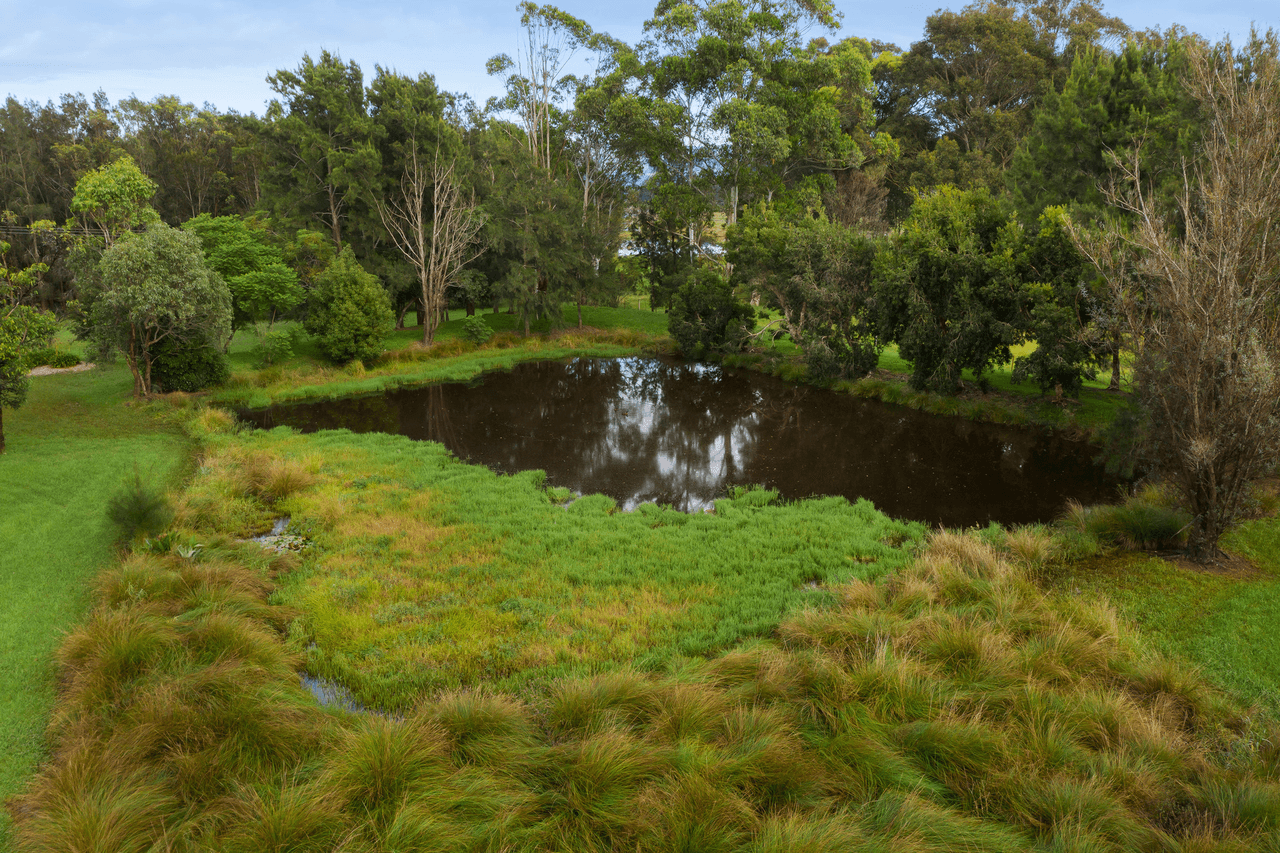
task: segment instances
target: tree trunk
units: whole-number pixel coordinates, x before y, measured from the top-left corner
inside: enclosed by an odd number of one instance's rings
[[[5,443],[3,427],[3,407],[0,407],[0,454],[5,453]]]
[[[1112,356],[1112,369],[1110,382],[1107,391],[1120,392],[1120,337],[1118,331],[1114,336]]]
[[[582,305],[581,299],[579,299],[577,303],[578,328],[583,328]]]

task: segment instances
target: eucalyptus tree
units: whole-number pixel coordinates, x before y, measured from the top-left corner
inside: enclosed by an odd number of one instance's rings
[[[246,212],[253,199],[237,198],[235,175],[238,163],[235,154],[237,139],[232,121],[207,106],[201,110],[169,94],[146,102],[133,96],[117,102],[115,112],[125,144],[142,169],[156,180],[159,189],[153,205],[165,221],[175,224],[204,213],[215,216]]]
[[[480,137],[490,153],[483,157],[491,251],[506,258],[506,267],[496,276],[526,320],[542,315],[559,322],[559,300],[572,297],[580,309],[586,300],[610,300],[620,285],[611,262],[619,247],[629,187],[639,175],[639,158],[625,143],[625,129],[615,119],[615,108],[627,82],[627,71],[634,63],[628,47],[553,6],[521,5],[526,48],[516,61],[503,54],[489,61],[490,73],[505,74],[505,97],[491,99],[486,109],[492,114],[511,114],[517,123],[488,120]],[[592,53],[597,64],[593,74],[566,74],[574,55]],[[517,186],[493,169],[497,162],[521,177]]]
[[[733,225],[743,204],[757,197],[768,198],[808,172],[835,172],[857,167],[864,154],[848,132],[850,115],[870,117],[871,67],[863,53],[845,44],[829,49],[824,40],[804,41],[810,28],[834,31],[839,21],[832,3],[720,0],[716,2],[661,2],[645,26],[647,37],[636,49],[638,86],[621,97],[615,111],[633,143],[643,154],[665,192],[666,219],[677,212],[684,219],[690,245],[700,244],[698,231],[713,211],[722,211],[727,224]]]
[[[418,279],[423,317],[423,342],[430,343],[446,304],[447,287],[456,286],[461,269],[484,250],[477,240],[484,221],[470,187],[470,168],[462,134],[443,115],[447,96],[438,92],[433,77],[424,73],[414,80],[379,67],[368,93],[381,161],[377,177],[369,183],[370,202],[394,245],[412,266]]]

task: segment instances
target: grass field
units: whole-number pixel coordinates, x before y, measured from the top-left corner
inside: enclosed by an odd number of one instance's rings
[[[164,424],[154,409],[126,404],[133,380],[123,366],[83,373],[35,378],[27,404],[18,411],[4,413],[8,450],[0,459],[0,642],[0,798],[16,793],[44,753],[44,730],[54,699],[54,672],[50,660],[61,635],[82,620],[88,600],[88,584],[113,558],[111,537],[102,520],[105,503],[135,469],[144,476],[170,484],[187,457],[187,443],[177,430]],[[8,815],[0,814],[0,839],[7,834]]]
[[[175,396],[174,406],[130,404],[128,371],[121,367],[37,379],[28,405],[5,419],[11,449],[0,460],[0,593],[7,618],[0,630],[0,788],[29,793],[14,804],[23,849],[40,850],[677,850],[1280,850],[1280,612],[1280,522],[1268,518],[1241,526],[1226,544],[1258,565],[1256,573],[1211,574],[1124,552],[1055,563],[1049,541],[1037,531],[934,534],[835,498],[779,505],[763,490],[727,496],[711,515],[685,516],[655,507],[618,514],[609,499],[545,489],[536,473],[506,477],[455,461],[438,446],[379,435],[228,432],[228,417]],[[234,384],[216,398],[242,402],[333,395],[469,376],[527,358],[622,354],[664,346],[665,315],[631,309],[588,309],[587,331],[521,341],[510,333],[514,317],[484,314],[503,335],[487,350],[458,341],[459,317],[444,325],[431,352],[413,346],[418,330],[395,333],[396,353],[377,365],[324,368],[304,340],[291,363],[257,371],[247,334],[233,342]],[[201,550],[114,558],[101,507],[133,469],[175,485],[178,542]],[[1036,398],[1019,410],[972,395],[958,402],[912,396],[881,378],[882,386],[843,389],[976,417],[1041,419]],[[299,667],[344,683],[366,704],[401,712],[397,719],[321,709],[297,681]],[[284,514],[308,548],[277,557],[238,541]],[[1112,394],[1074,410],[1075,425],[1106,419]],[[763,356],[754,367],[793,372]],[[887,352],[881,369],[906,368]],[[36,760],[55,757],[30,781]]]
[[[874,579],[904,564],[910,548],[924,537],[923,525],[892,521],[867,503],[828,498],[777,506],[772,492],[750,491],[717,502],[715,513],[690,515],[648,504],[635,513],[615,513],[612,500],[596,494],[566,504],[567,490],[543,490],[540,471],[505,477],[455,459],[439,445],[390,436],[330,432],[306,436],[279,430],[231,439],[209,451],[179,513],[202,539],[221,532],[245,535],[270,526],[262,501],[243,496],[246,479],[310,486],[270,502],[270,512],[291,515],[291,529],[314,541],[317,552],[283,582],[277,600],[305,614],[293,627],[293,641],[314,674],[339,680],[367,705],[401,710],[425,692],[481,685],[515,691],[625,663],[660,672],[682,658],[707,656],[751,637],[771,636],[783,615],[799,606],[831,603],[833,585],[852,579]]]
[[[58,652],[63,691],[51,730],[57,754],[15,804],[23,849],[86,851],[204,850],[241,851],[664,851],[1052,851],[1265,850],[1280,842],[1280,756],[1273,731],[1247,718],[1174,663],[1151,654],[1104,606],[1047,597],[1029,581],[1014,555],[1037,549],[1012,537],[995,548],[975,536],[941,532],[887,583],[850,580],[781,622],[775,635],[652,674],[628,666],[588,678],[564,678],[514,697],[486,688],[429,695],[397,717],[322,711],[301,689],[284,635],[296,615],[270,580],[297,572],[295,559],[220,537],[195,554],[136,554],[99,577],[92,615],[67,638]],[[333,495],[333,483],[284,457],[262,457],[276,443],[325,439],[278,434],[231,440],[208,463],[207,482],[221,482],[228,529],[307,497]],[[369,468],[373,479],[340,488],[351,504],[398,468],[419,471],[424,460],[404,457]]]
[[[1157,647],[1198,667],[1210,681],[1273,718],[1280,718],[1280,519],[1272,518],[1245,522],[1223,539],[1225,549],[1254,561],[1256,572],[1222,572],[1199,569],[1138,553],[1118,553],[1069,564],[1055,580],[1054,587],[1066,593],[1087,598],[1104,597],[1113,602],[1122,616],[1133,621]]]

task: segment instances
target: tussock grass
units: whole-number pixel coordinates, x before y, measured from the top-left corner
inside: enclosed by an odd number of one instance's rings
[[[182,498],[179,517],[200,541],[264,531],[276,515],[290,514],[292,530],[311,538],[300,569],[281,578],[280,602],[303,614],[292,634],[312,673],[344,682],[365,706],[405,711],[423,694],[480,685],[518,691],[634,661],[651,672],[773,632],[785,614],[799,604],[828,604],[842,581],[879,577],[906,562],[924,526],[892,521],[867,504],[829,498],[779,506],[772,492],[742,491],[717,502],[715,513],[692,516],[651,505],[633,513],[609,512],[613,502],[599,496],[581,497],[566,510],[537,471],[506,477],[458,461],[437,445],[390,436],[332,432],[307,436],[279,430],[231,437],[210,443],[195,481]],[[255,487],[279,469],[299,472],[296,491]]]
[[[1156,550],[1176,548],[1185,543],[1185,535],[1191,520],[1188,514],[1176,506],[1165,492],[1158,487],[1147,485],[1118,504],[1111,505],[1083,506],[1071,500],[1060,521],[1060,525],[1103,545],[1114,546],[1132,550]]]
[[[1105,609],[1047,597],[988,540],[939,531],[887,581],[854,580],[782,622],[776,634],[700,660],[684,658],[662,674],[622,666],[585,678],[560,678],[519,698],[482,688],[438,693],[395,716],[327,714],[301,694],[274,606],[267,559],[237,567],[229,547],[206,565],[170,556],[131,557],[102,578],[94,616],[63,643],[63,712],[51,728],[56,755],[13,808],[21,850],[457,850],[942,851],[1266,849],[1280,837],[1280,789],[1275,748],[1235,708],[1193,674],[1145,649]],[[322,474],[290,501],[323,490]]]

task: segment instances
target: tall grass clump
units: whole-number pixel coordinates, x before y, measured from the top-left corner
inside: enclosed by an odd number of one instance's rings
[[[1063,527],[1084,535],[1102,544],[1132,550],[1158,550],[1176,548],[1185,543],[1190,517],[1186,511],[1174,505],[1160,488],[1149,485],[1128,496],[1120,504],[1083,507],[1073,500],[1059,522]]]
[[[162,486],[149,479],[145,481],[136,468],[133,474],[107,502],[105,509],[106,519],[118,544],[125,544],[147,536],[154,536],[160,533],[172,522],[174,515],[173,506]]]
[[[429,466],[398,442],[347,443],[282,434],[235,439],[206,457],[209,471],[191,487],[245,501],[243,466],[325,452],[313,484],[282,498],[312,530],[315,548],[285,564],[253,545],[216,540],[198,561],[171,554],[131,554],[101,576],[90,618],[67,637],[59,657],[60,708],[49,729],[50,760],[11,807],[19,850],[410,851],[845,851],[1081,851],[1267,850],[1280,840],[1280,766],[1267,726],[1208,687],[1194,671],[1154,653],[1103,604],[1049,596],[1031,580],[1045,554],[1042,532],[921,534],[889,573],[825,575],[816,595],[738,594],[756,575],[753,526],[784,542],[769,515],[789,508],[724,499],[706,525],[656,509],[640,513],[568,513],[547,497],[534,476],[504,478],[505,490],[487,493],[487,474],[435,457]],[[424,685],[404,702],[406,678],[397,679],[395,713],[322,710],[298,682],[309,631],[324,639],[327,620],[354,622],[368,604],[387,633],[363,650],[411,648],[394,664]],[[879,519],[868,506],[831,503],[813,515],[820,534],[769,572],[807,591],[816,564],[862,565],[857,556],[887,554],[865,539],[840,540],[841,553],[822,551],[824,511],[890,539],[910,531]],[[520,650],[477,657],[493,676],[446,688],[417,671],[440,666],[430,644],[451,630],[497,632]],[[447,514],[451,501],[502,511],[484,517],[505,538],[520,532],[502,513],[524,513],[542,545],[520,544],[522,574],[501,574],[502,549]],[[669,528],[714,538],[717,523],[733,527],[743,549],[708,575],[674,559]],[[745,618],[716,645],[679,647],[681,641],[726,621],[728,609],[695,609],[719,598]],[[549,580],[561,548],[584,554],[603,568],[574,563],[565,599]],[[388,680],[375,652],[359,662],[343,647],[325,652],[343,678],[363,667]],[[685,572],[665,587],[628,584],[643,564],[650,585],[662,564]],[[639,665],[654,634],[677,648],[658,665]],[[557,631],[574,639],[548,655],[530,654],[527,645]],[[494,687],[520,665],[537,672],[516,694]],[[282,595],[289,583],[319,580],[325,596]],[[619,647],[607,643],[636,622],[645,627]],[[415,492],[398,480],[399,465],[412,469]],[[462,592],[495,585],[463,607]],[[490,604],[498,616],[485,623],[473,615]],[[649,532],[609,538],[636,522]],[[646,544],[663,558],[640,563]]]

